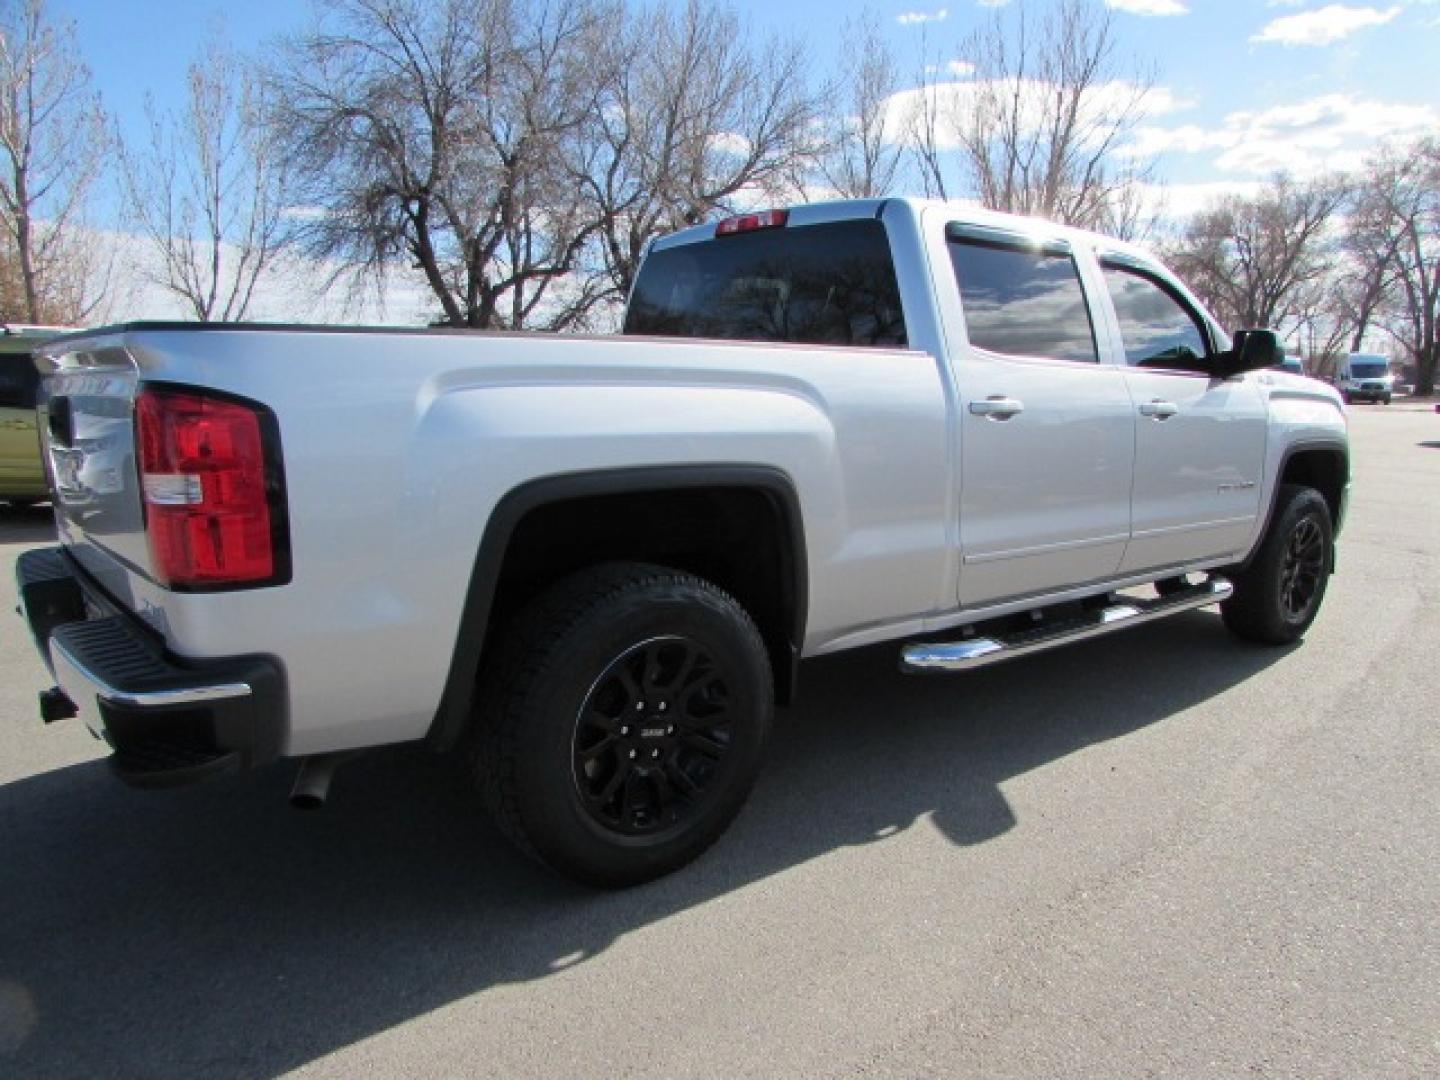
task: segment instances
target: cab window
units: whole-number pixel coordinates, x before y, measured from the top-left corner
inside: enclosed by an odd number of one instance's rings
[[[1102,272],[1117,315],[1127,365],[1194,372],[1207,372],[1207,345],[1199,320],[1181,298],[1157,279],[1138,269],[1102,260]]]
[[[645,259],[627,311],[623,332],[629,334],[857,346],[902,347],[908,342],[896,274],[884,225],[868,219],[757,231],[654,251]]]
[[[946,238],[959,288],[970,345],[985,351],[1013,356],[1094,363],[1098,358],[1090,315],[1073,256],[1066,247],[1032,245],[1021,239],[990,239],[953,226]]]

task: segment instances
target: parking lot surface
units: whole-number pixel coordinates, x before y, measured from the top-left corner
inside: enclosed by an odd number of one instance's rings
[[[923,679],[898,675],[892,646],[805,664],[800,707],[782,715],[769,763],[749,807],[719,845],[688,871],[630,892],[597,895],[557,881],[512,852],[485,821],[457,766],[407,748],[373,754],[341,769],[325,811],[301,815],[285,804],[293,764],[168,793],[131,792],[110,779],[98,745],[74,722],[41,727],[34,704],[45,675],[18,618],[0,620],[0,1068],[8,1076],[390,1075],[547,1076],[1437,1076],[1440,1057],[1440,414],[1357,405],[1353,504],[1326,606],[1302,646],[1274,651],[1233,641],[1209,611],[960,677]],[[23,548],[47,541],[47,513],[0,510],[5,575]]]

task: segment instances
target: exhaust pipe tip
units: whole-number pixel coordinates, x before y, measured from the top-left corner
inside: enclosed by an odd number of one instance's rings
[[[324,807],[335,770],[342,761],[351,755],[342,752],[310,756],[302,760],[290,797],[290,805],[297,810],[313,811]]]
[[[313,792],[292,792],[290,799],[290,804],[295,810],[308,811],[323,809],[326,802],[326,795]]]

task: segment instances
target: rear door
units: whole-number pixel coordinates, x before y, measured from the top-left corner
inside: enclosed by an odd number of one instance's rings
[[[1260,488],[1267,436],[1267,405],[1253,378],[1215,379],[1206,370],[1215,345],[1204,318],[1159,270],[1128,258],[1101,257],[1101,273],[1113,308],[1126,363],[1125,376],[1134,404],[1136,452],[1131,541],[1120,570],[1129,573],[1237,555],[1248,546],[1260,508]]]
[[[962,555],[958,597],[962,606],[984,605],[1113,577],[1128,540],[1134,440],[1133,410],[1122,370],[1102,361],[1075,257],[1069,243],[951,221],[946,227],[946,244],[963,311],[965,344],[955,351],[954,369],[961,400],[959,531]]]

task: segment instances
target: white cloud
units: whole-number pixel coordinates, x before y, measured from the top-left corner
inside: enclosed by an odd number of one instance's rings
[[[918,11],[907,11],[896,16],[896,22],[903,26],[917,25],[945,21],[948,17],[948,9],[942,7],[932,12]]]
[[[1316,10],[1274,19],[1249,39],[1253,42],[1264,43],[1274,42],[1290,46],[1319,46],[1331,44],[1368,27],[1386,24],[1403,10],[1399,5],[1382,10],[1374,7],[1352,7],[1341,4],[1332,4]]]
[[[954,78],[965,78],[973,74],[976,69],[976,65],[968,61],[956,59],[942,64],[931,63],[924,65],[924,73],[931,76],[943,73]]]
[[[1190,9],[1180,0],[1106,0],[1106,6],[1116,10],[1142,16],[1172,16],[1188,14]]]
[[[1264,186],[1263,181],[1213,181],[1194,183],[1145,183],[1137,185],[1138,194],[1146,216],[1155,216],[1174,221],[1189,217],[1227,196],[1255,197]]]
[[[930,109],[938,118],[937,145],[940,150],[956,149],[961,143],[951,118],[966,118],[973,115],[981,95],[994,86],[989,80],[943,81],[927,88],[932,98]],[[1088,113],[1098,121],[1127,107],[1139,88],[1134,84],[1120,79],[1093,86],[1084,103]],[[927,89],[914,88],[891,95],[886,104],[886,130],[897,134],[908,130],[912,120],[920,111]],[[1044,122],[1044,107],[1054,98],[1053,84],[1027,79],[1021,87],[1022,121],[1031,131]],[[1167,87],[1153,87],[1146,96],[1143,112],[1146,117],[1158,117],[1191,107],[1193,103],[1178,97]]]
[[[247,318],[252,321],[423,326],[439,309],[421,277],[407,267],[397,266],[380,287],[350,288],[343,283],[327,284],[338,269],[336,264],[292,255],[279,260],[258,285]],[[119,322],[149,319],[193,319],[193,313],[186,303],[155,280],[163,276],[163,265],[153,246],[139,235],[117,231],[92,230],[92,244],[105,253],[111,268],[108,276],[104,309],[96,314],[96,321]],[[237,253],[227,244],[223,255],[233,267]],[[311,208],[297,208],[301,216]]]
[[[726,131],[715,134],[712,138],[711,145],[712,149],[719,153],[742,158],[750,154],[751,150],[751,144],[749,140],[739,133]]]
[[[1134,140],[1121,152],[1141,160],[1165,153],[1196,154],[1219,150],[1213,164],[1226,172],[1263,176],[1281,170],[1300,176],[1358,168],[1378,142],[1388,139],[1401,140],[1422,135],[1440,125],[1440,111],[1430,105],[1378,101],[1333,93],[1293,104],[1256,111],[1241,111],[1228,115],[1221,126],[1212,128],[1190,125],[1168,128],[1147,125],[1136,130]]]

